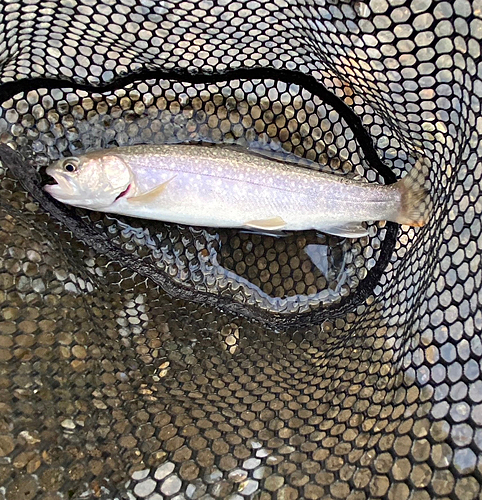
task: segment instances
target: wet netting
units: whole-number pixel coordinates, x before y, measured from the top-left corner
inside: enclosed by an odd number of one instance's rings
[[[107,500],[310,499],[480,499],[482,478],[481,195],[482,2],[478,1],[374,0],[369,2],[223,1],[178,2],[77,0],[4,2],[0,11],[0,500],[103,499]],[[430,223],[420,228],[370,221],[366,238],[348,239],[310,231],[273,235],[154,222],[70,208],[55,201],[44,192],[45,167],[59,158],[130,144],[200,143],[208,147],[234,147],[296,163],[300,167],[389,185],[405,175],[418,162],[423,164],[431,200]]]

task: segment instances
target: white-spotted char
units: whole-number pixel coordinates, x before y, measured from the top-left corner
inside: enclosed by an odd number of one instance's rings
[[[140,145],[96,151],[60,160],[47,167],[47,172],[58,183],[45,186],[45,190],[58,200],[69,205],[110,213],[197,226],[244,228],[273,231],[313,229],[332,234],[349,237],[361,237],[368,234],[362,222],[386,220],[414,226],[424,226],[428,217],[428,194],[423,185],[424,179],[417,166],[400,181],[390,186],[355,181],[241,150],[225,147],[190,145]]]

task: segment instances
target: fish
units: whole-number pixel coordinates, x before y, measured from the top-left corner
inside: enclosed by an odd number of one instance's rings
[[[46,173],[53,178],[54,183],[45,185],[44,190],[61,203],[86,209],[139,218],[196,226],[219,228],[237,228],[270,232],[312,230],[347,238],[359,238],[369,235],[365,223],[369,221],[390,221],[419,228],[428,222],[429,193],[424,187],[425,178],[419,165],[412,168],[408,175],[392,185],[358,181],[306,167],[239,148],[191,144],[167,144],[162,145],[138,145],[93,151],[58,160],[47,167]]]

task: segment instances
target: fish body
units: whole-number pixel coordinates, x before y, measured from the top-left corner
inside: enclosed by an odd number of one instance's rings
[[[47,171],[58,183],[44,187],[57,200],[70,205],[111,213],[190,225],[216,227],[238,227],[262,230],[302,230],[313,229],[343,236],[360,237],[368,233],[360,223],[371,220],[386,220],[421,226],[426,220],[421,206],[426,204],[426,192],[417,180],[405,178],[398,183],[388,186],[372,183],[363,183],[302,167],[242,150],[223,147],[191,145],[139,145],[92,152],[60,160],[48,167]]]

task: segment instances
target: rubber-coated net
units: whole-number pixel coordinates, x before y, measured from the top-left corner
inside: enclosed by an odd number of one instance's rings
[[[482,3],[475,1],[267,2],[39,1],[0,3],[0,450],[0,500],[120,499],[260,499],[480,499],[482,479],[481,198],[481,75]],[[199,143],[240,147],[328,172],[380,183],[393,183],[423,158],[433,206],[430,221],[423,229],[371,222],[367,238],[345,239],[309,231],[277,236],[146,221],[65,207],[43,193],[44,167],[56,159],[90,150],[145,143]]]

